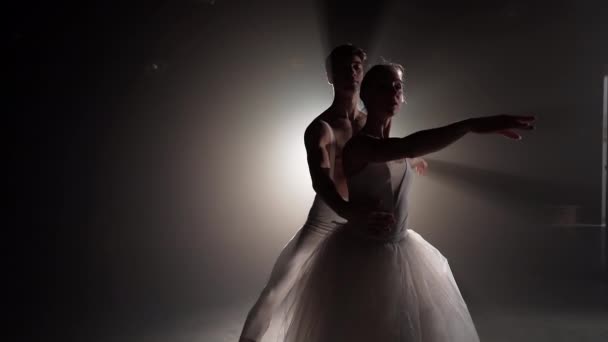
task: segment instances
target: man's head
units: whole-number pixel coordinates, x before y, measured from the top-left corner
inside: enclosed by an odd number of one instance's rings
[[[347,93],[354,93],[358,91],[364,74],[364,63],[367,57],[365,52],[361,49],[350,44],[346,44],[335,47],[326,59],[325,66],[329,83],[332,84],[336,92]]]

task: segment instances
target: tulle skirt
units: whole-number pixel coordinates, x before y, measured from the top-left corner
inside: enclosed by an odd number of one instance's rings
[[[411,230],[404,230],[398,237],[387,240],[376,240],[356,233],[356,228],[346,225],[336,231],[323,241],[299,272],[299,278],[291,290],[283,308],[284,315],[281,327],[280,339],[289,342],[346,342],[355,341],[378,342],[392,341],[407,342],[474,342],[479,340],[474,324],[445,257],[417,233]]]

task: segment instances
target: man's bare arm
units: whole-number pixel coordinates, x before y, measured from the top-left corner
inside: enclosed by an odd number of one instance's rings
[[[328,151],[328,145],[331,144],[331,135],[328,128],[319,121],[315,121],[308,126],[305,132],[304,139],[307,155],[307,159],[313,188],[318,195],[339,215],[348,219],[348,202],[344,200],[337,190],[334,183],[330,177],[330,173],[331,163]]]

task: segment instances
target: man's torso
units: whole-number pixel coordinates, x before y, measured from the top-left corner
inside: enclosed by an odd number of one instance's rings
[[[333,176],[333,181],[339,194],[345,199],[348,199],[348,192],[345,174],[343,168],[343,148],[353,135],[357,134],[365,124],[366,114],[362,112],[358,111],[356,116],[352,121],[348,118],[344,117],[339,117],[332,114],[330,108],[314,120],[321,120],[326,122],[331,128],[334,139],[328,140],[332,142],[326,146],[328,155],[332,157],[331,148],[333,143],[333,161],[329,161],[333,168],[332,172]]]

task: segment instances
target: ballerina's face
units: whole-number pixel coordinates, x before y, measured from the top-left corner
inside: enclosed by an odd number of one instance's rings
[[[365,105],[369,112],[371,112],[385,116],[393,116],[399,112],[401,105],[405,102],[404,97],[404,92],[403,71],[396,67],[390,66],[386,66],[382,72],[379,72],[375,79],[370,86],[370,90],[365,100]]]

